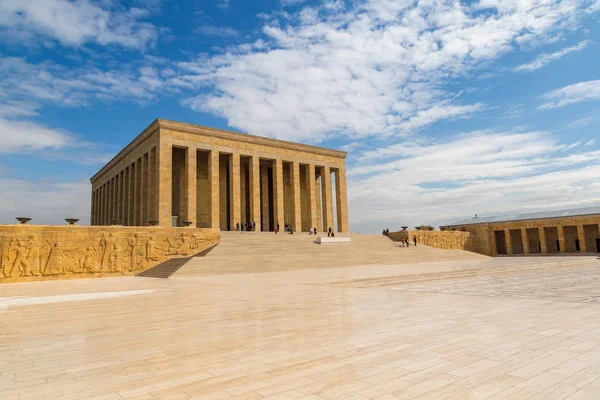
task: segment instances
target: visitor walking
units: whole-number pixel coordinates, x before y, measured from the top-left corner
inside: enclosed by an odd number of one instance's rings
[[[417,245],[417,237],[415,237],[417,236],[413,237],[413,241],[415,248]]]

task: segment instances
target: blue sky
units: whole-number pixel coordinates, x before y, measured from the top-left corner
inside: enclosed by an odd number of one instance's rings
[[[194,0],[135,0],[120,2],[113,0],[0,0],[0,223],[12,223],[14,216],[32,216],[37,223],[62,223],[65,216],[89,221],[90,176],[157,117],[348,150],[347,164],[351,230],[361,232],[423,224],[437,225],[471,216],[598,205],[600,199],[600,0],[484,0],[471,2],[383,0]]]

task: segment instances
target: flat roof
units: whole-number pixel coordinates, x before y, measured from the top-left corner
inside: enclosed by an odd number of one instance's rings
[[[547,211],[537,212],[516,214],[493,217],[483,217],[477,216],[472,218],[443,225],[444,227],[470,225],[484,223],[492,223],[518,221],[525,220],[546,219],[553,218],[570,217],[592,215],[600,214],[600,206],[595,206],[593,207]]]
[[[119,161],[119,160],[136,147],[136,142],[141,142],[146,136],[150,135],[159,129],[167,129],[182,132],[222,138],[231,140],[294,150],[342,158],[346,158],[347,152],[315,146],[243,133],[230,131],[193,124],[157,118],[132,140],[96,173],[89,180],[93,182]]]

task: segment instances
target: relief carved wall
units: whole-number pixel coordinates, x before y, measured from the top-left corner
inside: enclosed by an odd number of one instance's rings
[[[72,278],[96,276],[134,275],[172,257],[191,256],[219,242],[219,233],[210,229],[141,227],[91,227],[16,225],[0,225],[0,283],[31,280]]]
[[[469,248],[469,232],[455,231],[401,231],[397,232],[390,232],[388,235],[392,240],[397,241],[404,239],[408,240],[412,246],[415,236],[417,239],[417,244],[425,245],[431,247],[447,250],[464,250],[471,251]]]

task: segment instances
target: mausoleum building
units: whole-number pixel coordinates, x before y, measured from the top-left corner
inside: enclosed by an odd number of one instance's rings
[[[160,119],[157,119],[91,178],[92,190],[91,225],[121,224],[127,226],[142,226],[156,224],[162,226],[189,226],[227,230],[234,230],[245,223],[256,225],[256,231],[273,231],[278,225],[281,231],[287,223],[296,231],[307,231],[315,226],[320,231],[327,231],[329,227],[339,232],[348,232],[348,212],[346,186],[345,152],[313,146]]]
[[[518,255],[539,254],[546,255],[566,253],[600,253],[600,206],[576,209],[531,213],[499,217],[482,217],[476,216],[471,219],[439,227],[443,230],[465,231],[469,233],[468,250],[492,256],[499,255]]]

